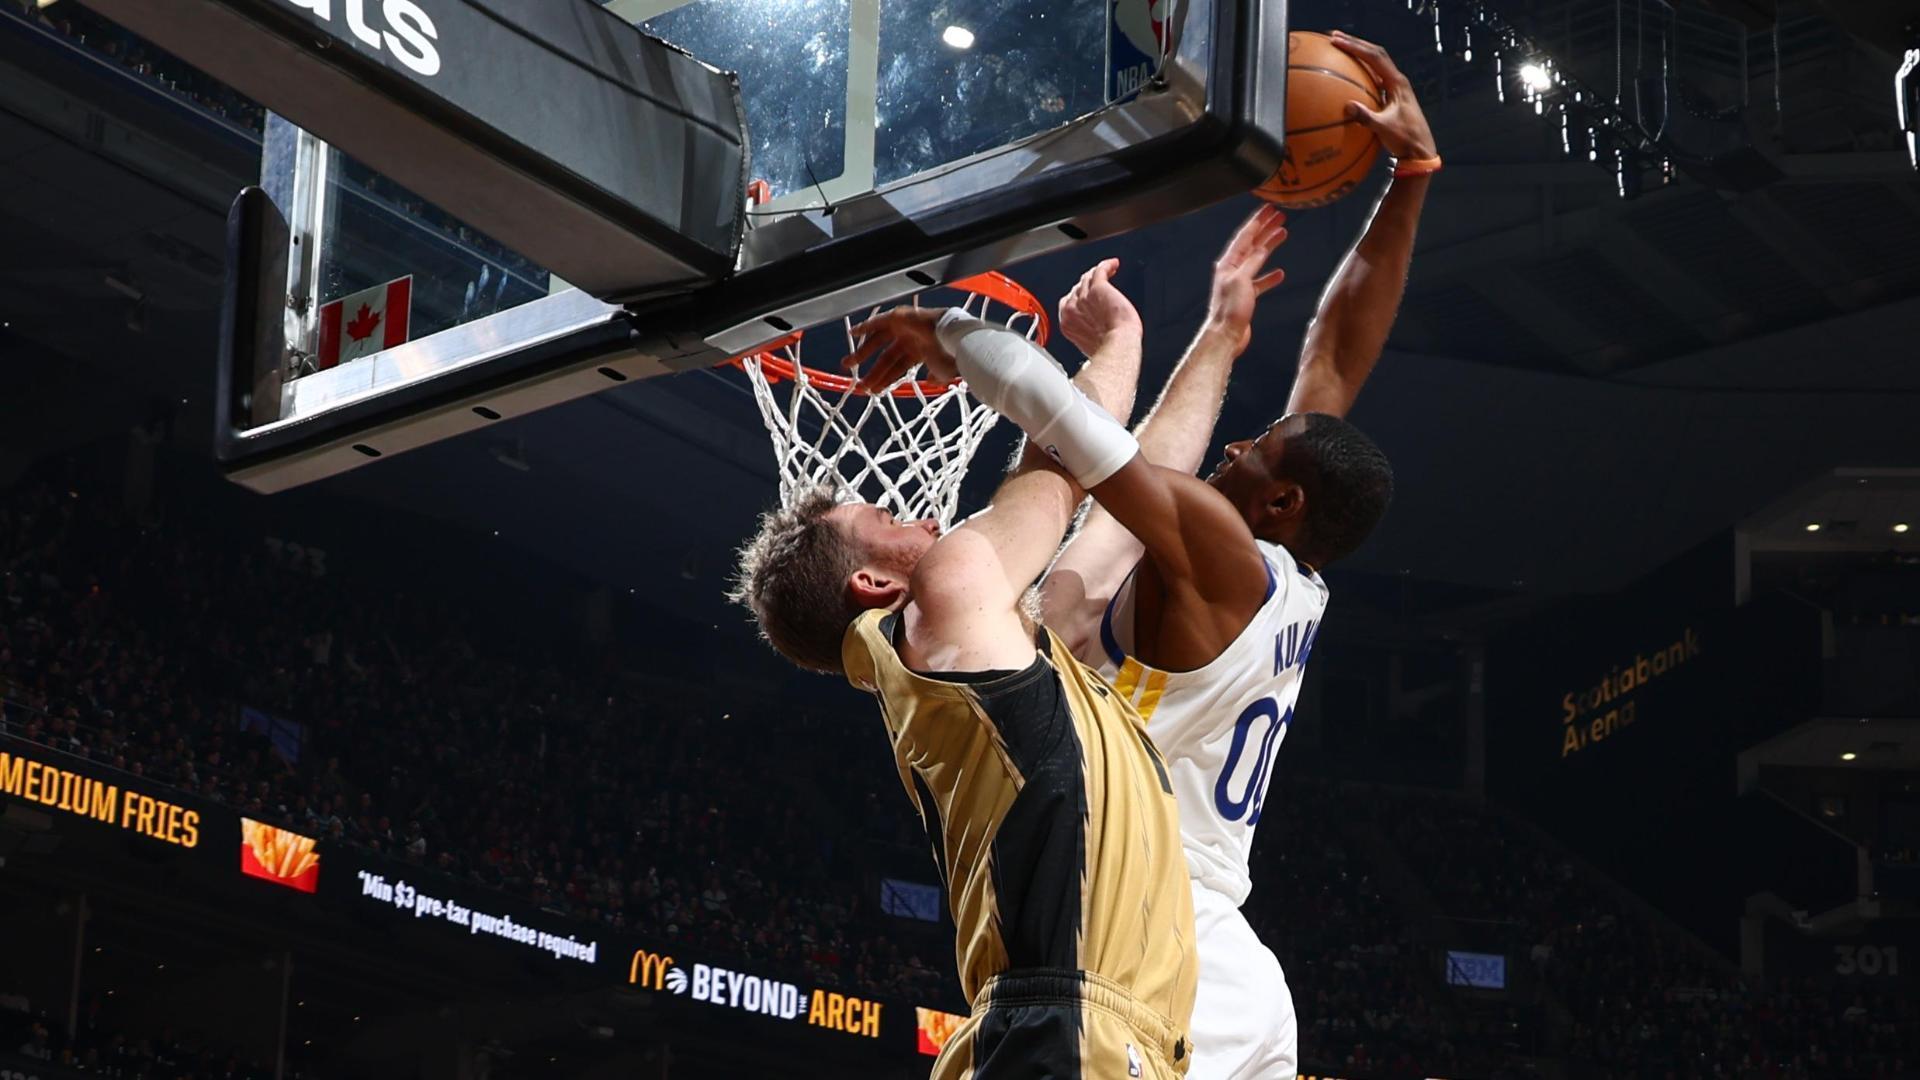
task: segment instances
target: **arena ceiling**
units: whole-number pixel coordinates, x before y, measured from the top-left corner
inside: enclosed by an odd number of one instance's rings
[[[1920,466],[1920,183],[1892,139],[1891,53],[1839,32],[1794,45],[1780,67],[1788,110],[1766,152],[1782,175],[1754,191],[1715,190],[1691,179],[1623,201],[1610,175],[1560,153],[1559,133],[1525,108],[1496,105],[1490,72],[1433,57],[1424,26],[1401,3],[1297,3],[1301,26],[1339,22],[1383,40],[1409,61],[1448,162],[1429,203],[1402,318],[1355,417],[1393,456],[1401,482],[1393,514],[1352,569],[1426,585],[1436,604],[1616,586],[1838,466]],[[160,101],[129,77],[73,80],[7,37],[0,61],[0,285],[0,398],[8,420],[0,445],[18,461],[162,415],[186,444],[205,447],[225,202],[253,167],[221,125]],[[328,492],[390,510],[433,515],[577,568],[616,587],[645,589],[696,612],[714,611],[728,552],[773,494],[771,464],[750,398],[731,374],[700,373],[628,386],[357,471],[324,485]],[[1145,396],[1157,387],[1204,311],[1210,260],[1250,202],[1202,209],[1187,218],[1014,268],[1042,296],[1058,296],[1090,262],[1114,254],[1149,327]],[[1221,433],[1256,431],[1281,405],[1316,293],[1363,222],[1364,198],[1295,216],[1282,260],[1291,278],[1261,309],[1253,349],[1240,363]]]

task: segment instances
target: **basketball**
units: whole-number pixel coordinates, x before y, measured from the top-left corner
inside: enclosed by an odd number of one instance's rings
[[[1321,33],[1298,31],[1289,34],[1285,151],[1279,170],[1255,191],[1261,198],[1290,209],[1325,206],[1345,196],[1367,175],[1380,151],[1379,140],[1367,127],[1345,116],[1346,104],[1357,99],[1383,104],[1383,99],[1375,79],[1362,63],[1333,44],[1332,39]]]

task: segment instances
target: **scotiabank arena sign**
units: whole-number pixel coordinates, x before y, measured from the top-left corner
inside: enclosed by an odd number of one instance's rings
[[[883,1002],[822,989],[805,989],[795,984],[706,963],[680,961],[673,955],[639,948],[632,953],[627,983],[641,989],[672,994],[716,1007],[767,1016],[870,1039],[879,1039],[882,1028]]]

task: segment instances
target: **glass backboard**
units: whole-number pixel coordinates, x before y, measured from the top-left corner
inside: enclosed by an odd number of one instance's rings
[[[606,0],[606,9],[717,67],[738,72],[751,146],[751,173],[771,186],[773,209],[845,199],[1060,126],[1107,104],[1106,7],[1102,2],[1034,0],[962,0],[940,4],[882,0]]]
[[[295,485],[619,382],[715,364],[783,336],[945,282],[1196,208],[1259,183],[1278,161],[1284,85],[1285,0],[596,0],[601,10],[715,69],[735,73],[754,200],[741,208],[739,253],[733,273],[706,286],[614,305],[584,294],[528,258],[286,120],[271,119],[262,181],[292,231],[284,386],[276,419],[221,432],[221,453],[235,479],[263,491]],[[384,339],[395,315],[368,298],[403,280],[393,302],[406,304],[403,340]],[[341,333],[361,333],[353,359],[335,363]]]
[[[605,9],[715,67],[737,73],[751,144],[750,174],[767,185],[770,197],[752,212],[762,218],[834,204],[1060,126],[1107,104],[1106,6],[1097,0],[1063,4],[1040,0],[961,0],[951,5],[869,0],[605,0]],[[401,278],[412,278],[409,341],[491,316],[567,288],[543,268],[343,152],[325,149],[323,206],[315,211],[318,265],[311,272],[313,310]],[[330,364],[318,355],[320,327],[302,324],[303,360],[295,378]]]

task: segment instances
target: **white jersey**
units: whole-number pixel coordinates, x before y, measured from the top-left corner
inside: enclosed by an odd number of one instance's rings
[[[1329,590],[1320,576],[1299,565],[1283,547],[1257,540],[1268,567],[1265,601],[1239,636],[1213,662],[1191,672],[1163,672],[1132,658],[1135,576],[1129,576],[1105,611],[1096,656],[1083,657],[1136,705],[1166,763],[1180,812],[1182,837],[1191,876],[1240,906],[1250,891],[1249,860],[1254,828],[1260,819],[1275,758],[1291,723],[1307,660],[1329,600]]]

